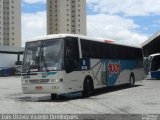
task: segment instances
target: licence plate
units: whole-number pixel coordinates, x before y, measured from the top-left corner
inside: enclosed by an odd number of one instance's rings
[[[42,90],[44,88],[41,86],[36,86],[35,89],[38,90]]]

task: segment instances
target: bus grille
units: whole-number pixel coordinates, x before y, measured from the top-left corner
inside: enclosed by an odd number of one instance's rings
[[[41,83],[48,83],[49,81],[49,79],[38,79],[36,80],[29,80],[31,84],[32,83],[34,84]]]

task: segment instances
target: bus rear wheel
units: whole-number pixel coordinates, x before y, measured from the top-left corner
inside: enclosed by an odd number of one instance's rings
[[[134,86],[135,82],[135,78],[133,72],[130,76],[130,83],[129,84],[131,87]]]
[[[82,94],[84,98],[85,97],[89,97],[92,93],[93,95],[94,91],[93,80],[91,78],[87,77],[84,81]]]

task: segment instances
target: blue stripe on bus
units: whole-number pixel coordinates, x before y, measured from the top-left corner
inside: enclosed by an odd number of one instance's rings
[[[132,70],[137,67],[138,61],[132,60],[102,60],[103,63],[105,63],[107,75],[106,80],[107,86],[114,86],[116,82],[117,81],[119,76],[121,73],[122,72],[125,70]]]

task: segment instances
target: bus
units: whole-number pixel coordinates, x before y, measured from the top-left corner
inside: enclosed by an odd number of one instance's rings
[[[130,86],[134,85],[136,81],[144,79],[143,59],[142,54],[142,49],[137,47],[129,46],[125,45],[117,44],[109,40],[95,39],[80,35],[64,34],[58,34],[56,35],[49,35],[44,37],[38,38],[26,43],[23,63],[22,74],[22,89],[24,94],[51,94],[51,98],[53,99],[57,98],[58,95],[63,94],[78,92],[82,92],[82,96],[88,96],[94,93],[95,89],[113,86],[125,84],[129,84]]]
[[[160,53],[155,53],[157,54],[153,54],[148,57],[145,58],[144,63],[145,72],[148,77],[146,78],[155,79],[160,79]]]

